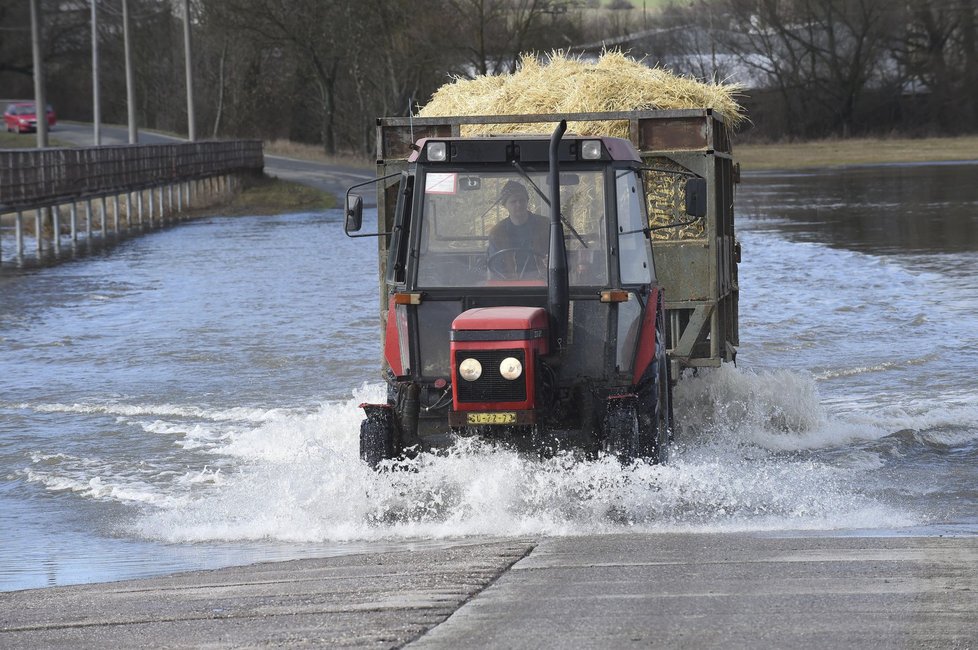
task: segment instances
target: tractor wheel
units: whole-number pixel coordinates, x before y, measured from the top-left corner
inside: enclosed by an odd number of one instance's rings
[[[629,464],[638,457],[640,437],[640,426],[637,405],[637,400],[633,397],[611,400],[608,405],[604,420],[604,447],[605,451],[616,456],[622,464]]]
[[[668,458],[671,421],[670,416],[670,394],[668,365],[660,359],[656,383],[636,396],[609,401],[604,423],[605,441],[605,450],[616,455],[624,465],[640,459],[656,464],[665,463]]]
[[[670,393],[668,363],[661,359],[658,363],[656,383],[648,389],[648,393],[643,393],[639,399],[640,409],[638,418],[639,426],[639,446],[637,456],[654,464],[664,463],[668,460],[671,422],[670,413]]]
[[[671,403],[672,391],[668,361],[663,359],[659,364],[659,371],[657,384],[658,392],[655,407],[655,429],[654,433],[655,445],[649,457],[652,462],[657,464],[667,462],[671,437],[672,419],[672,407]]]
[[[394,458],[396,454],[394,418],[392,409],[386,405],[364,405],[367,417],[361,422],[360,435],[360,458],[374,470],[382,461]]]

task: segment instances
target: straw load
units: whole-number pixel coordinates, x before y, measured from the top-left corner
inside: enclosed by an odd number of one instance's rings
[[[481,76],[471,79],[458,78],[438,89],[430,101],[419,113],[419,117],[568,113],[663,109],[712,108],[722,114],[731,127],[746,121],[744,111],[735,98],[741,88],[735,84],[704,83],[688,77],[678,76],[661,68],[651,68],[617,51],[607,51],[595,63],[555,52],[545,64],[530,55],[523,55],[517,70],[512,74]],[[568,131],[578,134],[628,137],[628,122],[602,122],[569,122]],[[541,124],[504,124],[500,125],[473,125],[463,129],[463,135],[479,135],[493,133],[540,132]]]

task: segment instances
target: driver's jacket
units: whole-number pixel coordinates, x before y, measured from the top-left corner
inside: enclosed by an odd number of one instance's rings
[[[545,261],[549,248],[549,220],[538,214],[530,213],[529,218],[523,225],[517,225],[507,217],[495,225],[490,232],[488,253],[491,271],[511,277],[520,277],[524,275],[542,275],[547,267]],[[503,253],[512,249],[513,253]]]

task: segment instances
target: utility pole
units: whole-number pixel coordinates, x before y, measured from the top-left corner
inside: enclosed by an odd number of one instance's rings
[[[190,5],[189,0],[184,0],[183,4],[184,10],[184,28],[186,83],[187,101],[188,140],[192,142],[196,140],[194,104],[194,91],[192,69],[191,26],[190,21]]]
[[[101,123],[99,65],[98,33],[97,0],[91,0],[91,31],[92,53],[92,72],[93,94],[93,142],[95,146],[101,146]]]
[[[128,140],[129,144],[138,144],[138,132],[136,124],[135,92],[133,75],[132,52],[130,34],[130,25],[128,7],[128,0],[122,0],[124,47],[125,71],[127,98],[128,134]]]
[[[41,38],[42,36],[39,0],[30,0],[30,10],[32,45],[33,66],[37,144],[38,149],[48,147],[48,135],[47,104],[44,81]]]

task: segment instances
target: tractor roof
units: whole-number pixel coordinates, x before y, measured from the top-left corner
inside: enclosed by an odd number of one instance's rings
[[[422,139],[417,142],[416,149],[409,158],[409,162],[460,164],[503,163],[519,162],[530,163],[546,163],[549,159],[550,136],[509,135],[505,136],[466,137],[435,137]],[[561,140],[558,150],[560,162],[623,161],[641,162],[640,154],[628,140],[612,137],[567,135]],[[599,151],[598,155],[584,153],[588,149],[582,145],[586,142],[600,143],[600,148],[591,148],[592,152]],[[444,154],[438,152],[442,147],[436,143],[444,143]],[[437,153],[433,156],[429,155],[430,150]]]

